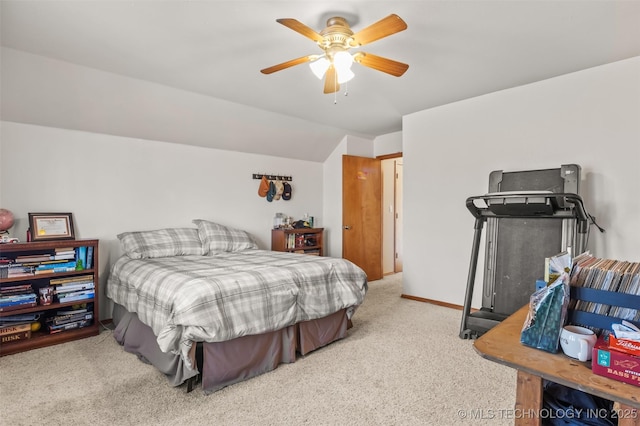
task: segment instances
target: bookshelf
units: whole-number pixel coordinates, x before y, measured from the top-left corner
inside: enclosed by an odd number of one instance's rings
[[[302,228],[298,229],[272,229],[272,241],[271,250],[276,251],[298,253],[313,255],[323,256],[323,238],[324,228]]]
[[[10,333],[6,330],[0,346],[0,356],[12,354],[71,341],[99,334],[99,295],[98,240],[67,240],[0,244],[0,288],[5,296],[12,288],[30,285],[36,295],[36,302],[0,307],[0,319],[5,326],[10,317],[35,318],[27,321],[31,324],[38,323],[31,330],[13,340],[6,337]],[[58,312],[78,309],[77,305],[86,310],[84,317],[89,318],[72,325],[61,318]],[[72,251],[83,256],[83,270],[72,268],[68,263],[72,259],[59,259],[63,250],[67,253]],[[51,304],[43,304],[39,296],[41,288],[51,287]],[[74,295],[70,296],[71,291],[65,294],[61,286],[66,284],[70,288],[76,288]],[[65,267],[52,266],[51,260],[66,264]],[[50,256],[50,261],[43,260],[25,261],[23,259],[45,258]],[[46,320],[53,317],[60,320],[54,323]],[[83,316],[81,311],[75,311],[74,316]],[[90,292],[83,295],[79,295],[82,290]],[[19,269],[16,265],[22,264],[24,269]],[[52,268],[50,272],[41,272],[48,268]],[[91,290],[86,287],[93,287],[93,296]],[[64,301],[65,296],[71,301]]]

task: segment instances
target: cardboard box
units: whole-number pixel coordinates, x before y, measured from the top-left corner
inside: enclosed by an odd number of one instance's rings
[[[609,337],[609,348],[632,355],[640,357],[640,342],[627,339],[617,339],[612,333]]]
[[[608,343],[603,337],[599,337],[593,349],[592,358],[592,373],[637,386],[640,386],[640,357],[621,352],[611,348]]]

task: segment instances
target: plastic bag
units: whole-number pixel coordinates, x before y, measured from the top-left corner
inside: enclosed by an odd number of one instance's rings
[[[554,353],[558,352],[559,339],[567,314],[567,310],[570,298],[569,281],[569,275],[563,271],[556,280],[548,286],[542,288],[534,293],[530,298],[529,309],[521,334],[521,343],[539,349],[549,352]]]

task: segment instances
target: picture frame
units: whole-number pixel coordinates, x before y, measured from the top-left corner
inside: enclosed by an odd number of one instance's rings
[[[75,239],[75,234],[74,230],[73,217],[72,213],[29,213],[29,224],[31,232],[31,241],[71,240]]]

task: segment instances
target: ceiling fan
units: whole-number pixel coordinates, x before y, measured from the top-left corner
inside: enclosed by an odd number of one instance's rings
[[[352,48],[357,48],[406,29],[407,25],[399,16],[392,14],[355,33],[351,29],[346,19],[338,16],[327,19],[327,27],[319,33],[295,19],[288,18],[275,20],[279,23],[316,42],[324,53],[308,55],[269,67],[261,70],[262,74],[270,74],[300,64],[310,62],[311,69],[318,78],[324,78],[324,93],[333,93],[338,91],[341,84],[350,80],[354,75],[350,68],[354,61],[367,67],[398,77],[404,74],[409,65],[383,57],[359,51],[352,55],[347,52]]]

